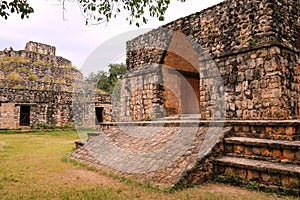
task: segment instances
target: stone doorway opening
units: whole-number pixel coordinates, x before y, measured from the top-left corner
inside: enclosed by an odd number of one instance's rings
[[[164,91],[164,104],[166,110],[167,116],[178,115],[185,116],[196,115],[200,115],[200,75],[199,71],[200,67],[200,63],[199,60],[200,56],[193,46],[190,40],[183,34],[181,30],[174,33],[170,42],[168,50],[165,54],[163,60],[163,65],[162,69],[163,79],[164,84],[166,87]]]
[[[185,80],[181,82],[181,89],[180,87],[181,93],[181,114],[184,115],[195,114],[199,114],[199,110],[200,92],[200,86],[199,88],[200,82],[200,77],[199,73],[187,72],[180,72],[183,76]]]
[[[98,124],[103,122],[103,113],[104,107],[95,107],[95,112],[96,116],[95,120],[95,124]]]
[[[29,126],[30,124],[30,106],[26,105],[21,105],[20,108],[20,126]]]
[[[164,94],[164,106],[166,110],[167,117],[174,116],[191,116],[200,115],[200,110],[199,106],[200,102],[200,74],[196,71],[184,71],[168,67],[163,67],[163,71],[164,91],[163,96]]]

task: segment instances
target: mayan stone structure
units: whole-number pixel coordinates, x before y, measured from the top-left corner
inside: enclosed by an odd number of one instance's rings
[[[79,70],[72,66],[72,62],[55,54],[56,47],[34,42],[28,42],[24,50],[16,51],[12,49],[0,51],[0,129],[34,128],[40,125],[68,126],[74,124],[74,118],[78,115],[82,115],[82,113],[72,113],[73,95],[75,84],[82,79],[82,75]],[[104,108],[108,107],[110,103],[110,97],[106,95],[95,95],[95,92],[93,97],[88,97],[93,99],[92,106],[85,116],[80,118],[84,121],[87,118],[91,120],[94,126],[97,117],[95,113],[95,106],[102,108],[101,113],[98,113],[98,120],[105,121],[110,114],[102,113]]]
[[[159,185],[179,187],[202,183],[211,180],[219,180],[228,183],[250,187],[254,185],[258,188],[300,195],[300,123],[299,119],[300,111],[299,79],[300,71],[300,2],[296,0],[226,0],[221,3],[194,14],[176,20],[127,42],[127,72],[121,81],[121,94],[118,103],[120,111],[118,117],[119,123],[102,123],[103,131],[98,133],[98,137],[93,137],[82,147],[76,150],[70,157],[76,160],[144,181]],[[181,149],[182,143],[187,149]]]
[[[247,0],[239,1],[225,1],[220,4],[189,16],[181,18],[127,42],[127,59],[128,73],[123,82],[123,94],[122,99],[124,110],[124,119],[141,120],[177,114],[201,114],[201,119],[223,118],[238,119],[289,119],[298,118],[299,114],[299,15],[299,0],[265,0],[261,1]],[[223,87],[215,88],[216,84],[211,84],[219,73]],[[195,97],[191,98],[186,90],[185,84],[190,85]],[[215,96],[218,93],[223,93],[224,99],[220,103]],[[226,112],[219,113],[218,109],[221,105]],[[166,29],[174,32],[167,33]],[[155,83],[150,81],[155,78]],[[206,56],[202,56],[205,51]],[[215,65],[217,70],[213,69]]]

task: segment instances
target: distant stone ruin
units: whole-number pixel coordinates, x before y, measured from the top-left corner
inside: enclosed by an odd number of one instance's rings
[[[77,68],[73,67],[70,61],[55,54],[56,47],[40,43],[30,41],[26,45],[25,50],[14,50],[10,48],[0,51],[0,129],[23,129],[52,126],[56,126],[61,127],[74,125],[74,117],[81,114],[72,112],[72,107],[74,88],[77,82],[82,80],[82,74]],[[97,123],[96,118],[101,122],[106,121],[109,114],[103,114],[106,109],[110,110],[110,95],[96,95],[94,92],[92,98],[94,101],[84,117],[77,116],[83,120],[87,119],[91,120],[93,125]],[[98,119],[95,112],[99,109],[98,114]]]

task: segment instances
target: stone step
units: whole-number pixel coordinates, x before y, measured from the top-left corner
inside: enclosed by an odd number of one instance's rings
[[[244,157],[261,160],[267,160],[275,162],[298,164],[300,163],[300,141],[286,141],[278,140],[260,139],[254,138],[234,137],[224,139],[225,147],[225,153],[235,156],[240,157]]]
[[[296,124],[291,124],[279,123],[279,122],[272,124],[271,121],[269,127],[266,123],[264,126],[261,124],[246,124],[244,125],[238,124],[234,126],[234,130],[232,136],[239,137],[259,138],[262,139],[283,140],[295,141],[300,140],[300,127]]]
[[[300,166],[298,165],[268,162],[269,161],[262,161],[243,158],[232,157],[226,156],[215,159],[214,164],[214,172],[216,176],[230,176],[235,177],[236,180],[245,180],[250,182],[254,182],[259,184],[263,184],[272,188],[276,187],[280,188],[284,188],[298,192],[299,192],[300,182]]]
[[[264,139],[281,140],[296,141],[300,141],[300,135],[296,134],[292,135],[288,135],[272,134],[256,133],[234,132],[232,135],[232,136],[237,137],[244,137],[255,138]]]

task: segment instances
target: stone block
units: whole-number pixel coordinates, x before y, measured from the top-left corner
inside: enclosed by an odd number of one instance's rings
[[[295,134],[296,130],[295,127],[286,127],[286,132],[285,130],[286,135],[291,135]]]
[[[247,170],[245,169],[239,169],[238,172],[238,176],[242,179],[246,179],[247,175]]]
[[[261,152],[262,156],[269,157],[273,154],[271,152],[267,147],[266,149],[265,147],[261,149]]]
[[[234,152],[237,153],[243,153],[245,149],[246,148],[242,145],[234,145]]]
[[[300,151],[296,151],[298,152],[295,152],[295,157],[297,161],[300,161]]]
[[[245,147],[244,152],[245,155],[252,155],[253,154],[252,149],[251,147]]]
[[[254,147],[252,151],[253,151],[253,154],[257,155],[261,155],[261,148],[257,147]]]
[[[281,180],[281,182],[283,186],[287,187],[291,185],[291,178],[287,176],[283,176]]]
[[[265,183],[269,183],[270,179],[271,181],[271,176],[265,173],[263,173],[261,174],[261,178]]]
[[[282,158],[282,152],[278,149],[274,149],[272,153],[273,155],[273,157],[278,158]]]
[[[235,169],[231,167],[226,167],[225,172],[225,174],[235,174]]]
[[[283,157],[284,159],[293,160],[295,156],[293,152],[292,151],[288,149],[284,149],[283,152]]]

